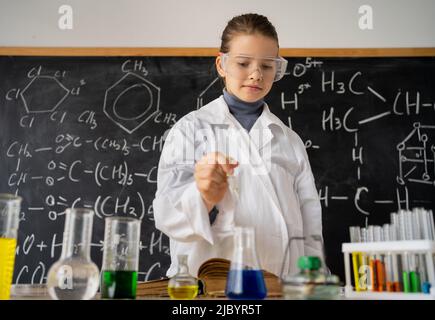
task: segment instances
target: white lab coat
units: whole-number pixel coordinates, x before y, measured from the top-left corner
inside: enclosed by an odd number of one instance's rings
[[[254,226],[256,235],[256,250],[261,268],[280,276],[286,247],[290,237],[299,236],[322,235],[321,207],[304,144],[296,133],[270,112],[266,103],[261,115],[248,133],[231,114],[222,96],[220,97],[199,109],[184,116],[171,128],[164,145],[158,167],[157,190],[153,205],[156,228],[160,230],[170,238],[171,265],[167,272],[169,278],[177,272],[177,254],[187,254],[190,273],[195,276],[201,263],[212,257],[232,258],[232,239],[234,226]],[[240,164],[235,170],[235,177],[238,187],[238,197],[229,189],[217,206],[219,212],[214,223],[210,225],[209,214],[197,188],[194,178],[194,163],[208,152],[219,151],[236,159]],[[305,243],[301,241],[293,241],[282,270],[284,274],[297,272],[297,258],[302,255],[315,255],[322,257],[321,244],[309,238]]]

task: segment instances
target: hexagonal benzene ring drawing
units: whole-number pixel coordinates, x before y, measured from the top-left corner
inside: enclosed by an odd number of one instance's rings
[[[160,99],[160,88],[138,75],[129,72],[125,75],[113,85],[106,90],[103,109],[104,112],[108,118],[125,131],[130,134],[132,133],[144,124],[158,112]]]
[[[62,102],[66,99],[70,92],[56,77],[50,76],[43,76],[39,75],[34,77],[21,92],[20,95],[27,113],[45,113],[52,112],[57,109]]]
[[[404,185],[405,181],[431,185],[435,186],[435,141],[430,142],[430,137],[434,135],[428,135],[428,130],[435,130],[435,126],[423,125],[417,122],[413,124],[414,128],[408,136],[396,146],[399,153],[399,174],[396,179],[399,184]],[[435,134],[435,131],[430,132]]]
[[[197,98],[197,109],[201,108],[204,105],[213,100],[218,96],[222,94],[222,87],[218,84],[220,84],[218,80],[221,78],[217,77],[207,86],[208,87],[204,90],[203,90]]]

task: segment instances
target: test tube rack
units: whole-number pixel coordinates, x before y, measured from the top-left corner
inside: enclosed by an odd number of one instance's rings
[[[346,282],[344,290],[346,298],[355,299],[386,300],[435,300],[435,278],[434,265],[435,241],[429,240],[409,240],[405,241],[393,241],[375,242],[353,243],[342,243],[342,251],[344,255],[345,273],[345,278]],[[380,254],[424,254],[426,258],[426,264],[428,277],[431,287],[429,294],[423,293],[386,292],[356,291],[352,285],[351,278],[351,260],[350,255],[353,253]]]

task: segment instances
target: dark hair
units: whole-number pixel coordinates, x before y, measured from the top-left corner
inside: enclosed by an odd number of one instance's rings
[[[268,18],[262,15],[250,13],[233,17],[230,21],[229,21],[222,34],[220,52],[225,53],[229,51],[229,44],[232,39],[236,36],[241,34],[248,35],[254,34],[258,34],[275,39],[279,48],[278,40],[278,36],[275,28],[268,19]]]

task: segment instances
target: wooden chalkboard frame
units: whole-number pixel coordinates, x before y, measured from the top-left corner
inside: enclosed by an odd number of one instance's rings
[[[7,56],[205,56],[216,56],[219,50],[218,48],[160,48],[156,47],[152,48],[142,47],[64,47],[0,47],[0,55]],[[309,56],[322,57],[425,57],[430,57],[435,56],[435,47],[428,47],[426,48],[280,48],[280,55],[287,57],[305,57]]]

